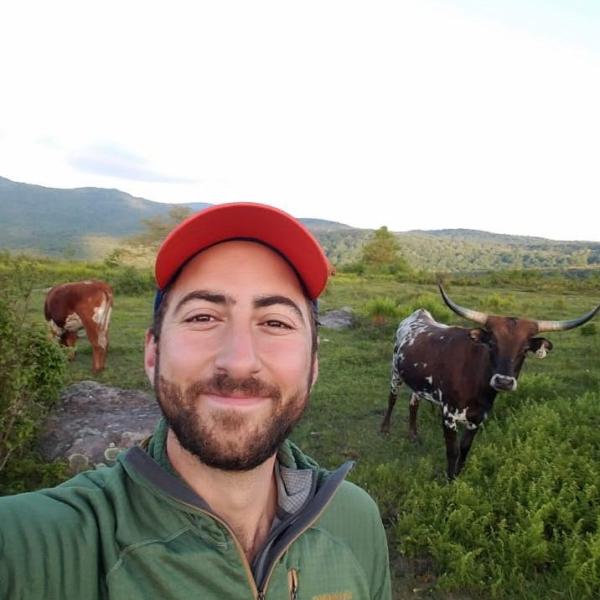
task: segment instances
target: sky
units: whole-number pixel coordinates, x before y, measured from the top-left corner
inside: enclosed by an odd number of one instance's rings
[[[159,202],[265,202],[299,217],[323,218],[365,228],[387,227],[392,230],[459,228],[560,239],[600,241],[600,56],[600,3],[596,0],[317,0],[172,1],[5,0],[0,5],[0,176],[22,182],[60,188],[107,187]]]

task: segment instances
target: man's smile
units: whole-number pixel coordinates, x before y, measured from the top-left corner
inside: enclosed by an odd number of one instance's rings
[[[215,405],[221,408],[227,407],[236,408],[250,408],[264,403],[273,399],[269,396],[249,396],[242,393],[238,394],[234,393],[222,394],[209,393],[207,394],[202,394],[202,398],[204,398],[209,405]]]

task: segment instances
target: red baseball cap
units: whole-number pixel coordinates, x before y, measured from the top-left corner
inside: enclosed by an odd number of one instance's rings
[[[163,290],[188,260],[201,251],[221,242],[236,239],[256,240],[272,248],[284,256],[295,270],[306,290],[310,299],[315,300],[323,291],[332,268],[319,243],[306,227],[293,217],[281,210],[270,206],[256,203],[228,203],[207,208],[189,217],[172,230],[161,245],[156,258],[155,275],[159,290]]]

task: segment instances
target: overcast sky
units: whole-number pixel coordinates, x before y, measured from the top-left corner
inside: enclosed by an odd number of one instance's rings
[[[388,226],[391,230],[464,228],[565,239],[600,240],[600,64],[600,3],[596,0],[363,0],[132,1],[4,0],[0,7],[0,177],[53,187],[110,187],[161,202],[204,202],[255,201],[273,204],[297,216],[329,219],[360,227]]]

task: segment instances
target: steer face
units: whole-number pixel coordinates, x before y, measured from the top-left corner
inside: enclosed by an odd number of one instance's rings
[[[489,385],[497,391],[515,391],[517,387],[517,380],[527,353],[532,351],[540,358],[545,357],[548,351],[552,349],[552,343],[547,339],[540,337],[534,337],[538,331],[537,323],[531,320],[508,317],[488,316],[484,329],[478,328],[470,330],[470,336],[473,341],[484,345],[488,348],[492,370]]]

